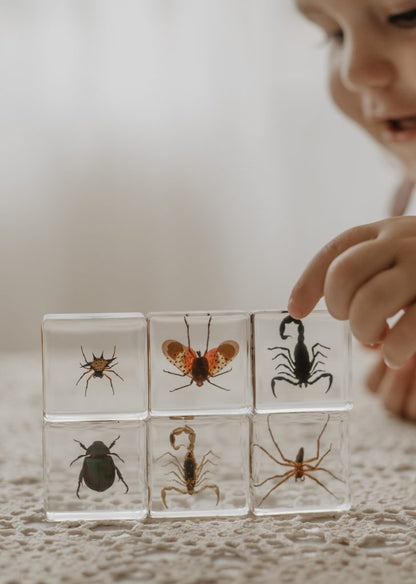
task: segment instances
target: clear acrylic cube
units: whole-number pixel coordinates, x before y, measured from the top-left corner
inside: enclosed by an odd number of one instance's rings
[[[310,412],[259,414],[254,416],[251,448],[252,466],[252,482],[251,486],[253,510],[256,515],[306,513],[322,513],[346,511],[350,506],[349,473],[348,423],[349,412],[334,411],[336,412]]]
[[[62,422],[44,422],[44,501],[47,519],[52,521],[71,520],[139,519],[147,516],[146,441],[146,429],[144,421]]]
[[[220,412],[236,413],[249,412],[252,406],[252,395],[250,353],[250,315],[243,312],[193,312],[188,314],[180,313],[153,313],[149,315],[150,361],[150,404],[151,412],[156,415],[168,415],[176,412],[183,414],[211,414]]]
[[[223,416],[174,417],[152,418],[149,424],[149,464],[150,512],[153,517],[181,517],[246,515],[249,509],[249,416]]]
[[[292,319],[286,311],[260,311],[253,314],[253,328],[255,364],[255,411],[260,412],[276,411],[331,410],[350,408],[352,404],[349,388],[351,362],[351,343],[348,325],[332,318],[327,311],[318,310],[301,320]]]
[[[118,314],[66,314],[48,315],[44,317],[42,330],[43,350],[44,416],[49,420],[76,419],[113,419],[116,413],[118,418],[144,418],[147,413],[147,322],[141,313],[122,313]]]

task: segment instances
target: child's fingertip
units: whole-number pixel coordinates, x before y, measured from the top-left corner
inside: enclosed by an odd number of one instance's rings
[[[292,317],[297,318],[301,318],[304,316],[297,305],[293,297],[290,297],[287,307],[289,313]]]

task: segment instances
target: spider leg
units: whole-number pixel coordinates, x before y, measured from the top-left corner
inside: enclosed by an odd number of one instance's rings
[[[281,457],[285,462],[290,464],[293,465],[293,461],[292,461],[284,456],[276,440],[273,435],[270,424],[270,414],[267,418],[267,422],[269,433],[273,443],[278,451]]]
[[[295,471],[294,470],[290,472],[287,477],[284,478],[271,488],[261,500],[259,504],[260,507],[261,505],[270,494],[282,484],[288,480],[289,478],[295,474]]]
[[[322,471],[326,472],[335,479],[343,483],[345,482],[344,480],[338,477],[329,470],[322,467],[312,467],[310,470],[311,472],[316,471]]]
[[[79,382],[85,375],[87,375],[91,370],[91,368],[90,368],[81,375],[76,383],[77,386]]]
[[[315,477],[307,473],[305,473],[310,479],[314,481],[327,491],[327,492],[333,496],[337,499],[336,495],[329,489],[320,481]]]
[[[330,417],[329,413],[326,421],[317,439],[317,453],[315,457],[305,460],[304,459],[304,463],[307,463],[312,462],[319,459],[320,445],[320,440],[328,424]],[[324,456],[326,456],[331,448],[328,451]]]
[[[94,371],[87,379],[84,395],[85,396],[86,396],[89,382],[93,376],[94,375]]]
[[[311,464],[312,468],[313,468],[318,466],[331,450],[332,448],[332,443],[329,448],[325,453],[325,454],[321,456],[321,457],[318,461],[313,467]],[[314,462],[319,457],[312,457],[314,458],[304,460],[304,463],[308,464],[306,463]]]
[[[282,466],[293,466],[293,464],[288,463],[284,463],[278,460],[272,455],[262,446],[256,443],[252,445],[254,446],[252,447],[256,446],[261,450],[272,460],[276,463]]]
[[[259,483],[253,483],[253,486],[258,487],[259,487],[266,483],[267,482],[276,478],[280,478],[285,477],[289,474],[294,472],[293,470],[289,470],[282,474],[280,474],[274,475],[267,478],[261,482]]]
[[[125,380],[115,371],[111,369],[107,372],[115,374],[117,376],[123,381]],[[109,369],[108,367],[107,370]]]
[[[118,362],[112,363],[110,365],[111,359],[109,359],[107,364],[105,368],[105,370],[109,370],[113,368],[113,367],[118,365]]]
[[[116,351],[116,346],[114,346],[113,354],[111,358],[112,359],[114,359]]]
[[[81,351],[83,356],[86,363],[88,362],[88,359],[87,359],[83,350],[83,348],[81,345]]]
[[[210,379],[205,380],[210,384],[225,391],[231,391],[230,389],[226,388],[225,388],[214,383],[210,381]]]
[[[110,376],[105,373],[103,373],[104,376],[108,379],[109,379],[113,395],[115,395],[115,394],[112,381]]]
[[[183,490],[178,488],[174,486],[166,486],[168,487],[164,487],[161,491],[161,496],[163,503],[166,508],[168,508],[168,506],[166,502],[166,492],[169,491],[174,491],[178,492],[182,494],[188,494],[188,490]]]
[[[217,498],[216,505],[218,505],[220,497],[220,493],[219,488],[217,485],[213,484],[211,485],[206,485],[202,487],[202,488],[198,490],[194,490],[194,493],[197,494],[207,489],[214,489],[216,493]]]

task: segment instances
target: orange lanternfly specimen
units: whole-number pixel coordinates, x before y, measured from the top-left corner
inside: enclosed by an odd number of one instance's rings
[[[81,351],[85,360],[84,364],[80,364],[81,367],[87,369],[80,377],[76,383],[77,386],[79,382],[86,374],[91,373],[87,379],[85,389],[85,395],[86,397],[89,382],[92,377],[96,377],[101,378],[105,377],[109,380],[113,394],[114,396],[114,390],[112,380],[108,373],[114,374],[123,381],[125,380],[116,372],[111,368],[118,364],[113,362],[116,358],[115,354],[116,350],[115,345],[112,357],[109,359],[104,358],[103,351],[100,357],[96,357],[93,352],[93,360],[89,362],[86,357],[81,345]]]
[[[230,390],[214,383],[209,379],[222,375],[232,370],[221,371],[239,352],[239,347],[238,343],[232,340],[225,341],[215,348],[208,350],[212,315],[209,315],[206,346],[205,351],[202,356],[201,351],[196,351],[191,348],[189,325],[185,315],[184,319],[187,330],[187,335],[188,347],[175,340],[167,340],[163,343],[162,348],[163,353],[170,362],[182,372],[181,374],[163,370],[167,373],[183,377],[187,376],[191,378],[190,383],[170,390],[171,392],[190,386],[195,382],[198,387],[201,387],[205,381],[216,387],[230,392]]]

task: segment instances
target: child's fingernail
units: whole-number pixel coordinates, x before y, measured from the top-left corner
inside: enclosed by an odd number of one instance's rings
[[[296,305],[292,297],[290,297],[287,308],[288,308],[288,312],[294,317],[297,317],[298,315],[296,309]]]
[[[396,370],[400,368],[400,366],[398,366],[392,363],[385,357],[384,356],[384,361],[386,365],[389,369]]]

